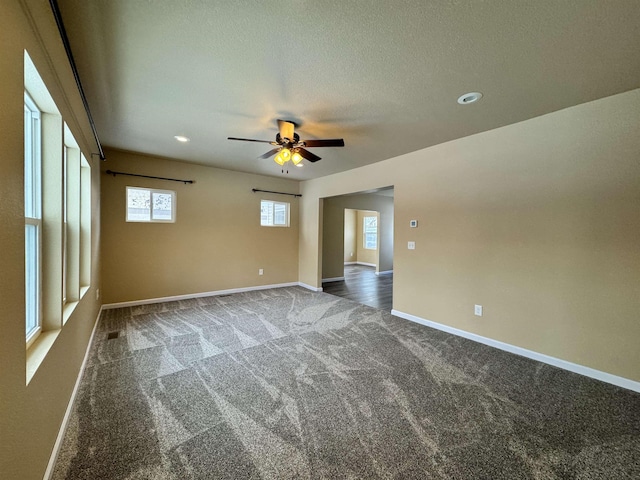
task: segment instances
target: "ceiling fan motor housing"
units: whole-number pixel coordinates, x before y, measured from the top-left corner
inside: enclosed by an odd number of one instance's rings
[[[276,136],[276,142],[281,145],[285,145],[287,143],[291,144],[295,144],[299,142],[299,135],[295,132],[293,136],[295,138],[291,139],[283,139],[280,134],[281,133],[277,133]],[[289,142],[285,142],[285,140],[289,140]]]

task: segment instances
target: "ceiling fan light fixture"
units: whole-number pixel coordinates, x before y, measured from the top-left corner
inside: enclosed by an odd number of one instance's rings
[[[318,161],[322,158],[307,150],[307,147],[344,147],[345,145],[343,138],[335,139],[320,139],[301,141],[299,136],[294,130],[297,125],[292,122],[278,119],[278,123],[279,131],[276,135],[276,141],[272,141],[234,137],[226,137],[231,140],[250,142],[267,143],[275,147],[271,150],[258,157],[262,159],[273,158],[277,165],[281,166],[290,161],[297,167],[303,167],[302,159],[313,163]]]
[[[286,161],[283,157],[282,152],[280,152],[274,157],[274,160],[278,165],[283,166]]]

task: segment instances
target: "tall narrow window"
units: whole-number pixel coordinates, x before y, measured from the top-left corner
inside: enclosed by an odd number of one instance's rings
[[[42,210],[41,206],[42,190],[41,161],[41,112],[29,95],[25,91],[24,98],[24,113],[25,167],[24,181],[25,195],[25,287],[26,313],[26,344],[32,343],[41,332],[41,279],[42,259],[41,248],[42,226]]]
[[[69,257],[68,238],[69,234],[68,215],[69,194],[68,196],[69,184],[68,171],[69,151],[68,153],[69,148],[65,145],[64,149],[63,166],[63,231],[63,244],[62,253],[63,257],[62,262],[63,275],[62,286],[63,304],[64,306],[69,298],[68,293],[68,281],[67,277],[69,270]]]
[[[91,212],[92,208],[91,203],[91,167],[84,155],[80,154],[80,161],[81,166],[80,173],[80,257],[79,259],[80,263],[79,284],[82,291],[86,292],[90,286],[91,280]]]
[[[81,257],[81,216],[82,202],[87,200],[82,198],[81,181],[82,155],[74,136],[65,121],[64,125],[63,192],[62,216],[63,224],[63,246],[62,250],[63,256],[62,263],[63,273],[62,296],[64,309],[63,324],[67,321],[71,312],[81,297],[80,269]]]
[[[377,217],[375,216],[365,216],[364,219],[363,231],[364,241],[364,248],[368,249],[377,250],[377,232],[378,234]]]

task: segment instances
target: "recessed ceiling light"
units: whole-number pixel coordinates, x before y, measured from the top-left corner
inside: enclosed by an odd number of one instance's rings
[[[471,92],[463,95],[458,98],[457,102],[462,105],[470,104],[476,102],[482,98],[483,94],[479,92]]]
[[[301,162],[297,164],[296,163],[296,167],[300,167],[300,168],[304,166],[302,162]]]
[[[185,143],[190,141],[190,138],[181,135],[177,135],[173,137],[180,142]]]

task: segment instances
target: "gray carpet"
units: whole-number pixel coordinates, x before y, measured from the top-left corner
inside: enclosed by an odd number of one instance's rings
[[[391,316],[386,312],[323,293],[293,287],[109,310],[102,314],[54,474],[54,479],[281,479],[293,478],[364,479],[384,478],[433,479],[605,479],[640,478],[640,395]],[[119,332],[119,338],[107,339],[110,332]]]

